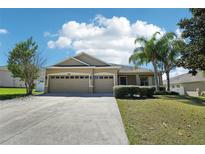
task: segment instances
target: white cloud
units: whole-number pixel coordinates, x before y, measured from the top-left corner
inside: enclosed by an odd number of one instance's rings
[[[140,37],[142,36],[148,39],[149,38],[156,32],[160,32],[160,33],[162,36],[165,32],[165,30],[157,26],[152,24],[148,24],[147,22],[143,21],[138,21],[132,25],[132,30],[135,36]]]
[[[70,47],[71,43],[71,39],[70,39],[66,37],[61,37],[63,36],[59,37],[57,41],[49,41],[47,45],[48,45],[49,48],[57,48],[55,47],[60,48],[66,48]]]
[[[7,34],[9,32],[5,29],[1,29],[0,27],[0,34]]]
[[[128,64],[128,60],[129,56],[133,53],[134,46],[134,41],[136,37],[142,37],[148,38],[152,36],[152,34],[158,31],[162,34],[164,34],[165,30],[155,25],[142,21],[137,20],[136,22],[132,23],[125,17],[117,17],[107,18],[99,15],[94,18],[93,22],[87,23],[81,23],[74,21],[70,21],[62,25],[62,28],[58,31],[59,36],[57,40],[50,40],[47,44],[49,48],[73,48],[78,53],[82,51],[97,57],[105,61],[115,63]]]

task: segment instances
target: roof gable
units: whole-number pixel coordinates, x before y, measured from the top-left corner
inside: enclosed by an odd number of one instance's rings
[[[75,57],[75,58],[88,64],[91,66],[111,66],[109,64],[101,60],[94,57],[83,52],[81,53],[76,56]]]
[[[65,60],[53,66],[63,66],[61,67],[66,66],[88,66],[90,65],[86,63],[79,60],[75,58],[71,57],[71,58]]]

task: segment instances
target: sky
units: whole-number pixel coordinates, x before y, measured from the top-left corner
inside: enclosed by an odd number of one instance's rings
[[[133,44],[136,37],[141,37],[150,38],[154,32],[158,31],[162,34],[170,31],[175,32],[179,36],[181,31],[178,27],[177,24],[181,19],[190,17],[191,15],[188,9],[0,9],[0,66],[7,64],[8,52],[12,50],[18,42],[25,40],[30,37],[33,37],[34,41],[36,41],[38,45],[38,51],[42,57],[46,60],[45,66],[52,65],[69,57],[81,52],[85,52],[110,63],[115,63],[129,65],[128,59],[137,45]],[[172,72],[171,77],[185,72],[183,68],[178,68]],[[150,64],[144,67],[152,68]]]

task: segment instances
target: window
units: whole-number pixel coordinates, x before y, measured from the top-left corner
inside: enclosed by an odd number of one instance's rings
[[[70,76],[70,79],[74,79],[74,76]]]
[[[51,79],[55,79],[55,77],[53,76],[51,76]]]
[[[80,76],[80,79],[84,79],[84,76]]]
[[[172,89],[173,88],[176,86],[172,85]]]
[[[180,85],[175,86],[178,88],[180,88]]]
[[[119,79],[119,84],[122,85],[127,85],[127,77],[125,76],[120,76]]]
[[[61,77],[57,76],[56,75],[56,79],[59,79]]]
[[[99,76],[99,79],[103,79],[103,76]]]
[[[108,79],[108,76],[104,76],[104,79]]]
[[[75,79],[79,79],[79,76],[75,76]]]
[[[99,79],[99,76],[93,76],[94,79]]]
[[[69,79],[69,76],[66,76],[66,79]]]
[[[61,79],[64,79],[64,76],[61,76]]]
[[[113,76],[109,76],[109,79],[113,79]]]
[[[143,86],[148,86],[148,77],[146,76],[140,76],[140,85]]]
[[[88,79],[89,77],[90,76],[85,76],[85,79]]]

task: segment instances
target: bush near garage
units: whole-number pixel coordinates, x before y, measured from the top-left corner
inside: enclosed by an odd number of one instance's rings
[[[149,98],[153,97],[153,96],[155,89],[154,87],[146,87],[131,85],[117,85],[119,86],[114,86],[113,90],[114,94],[115,97],[118,98],[139,98],[137,97],[144,98]]]

